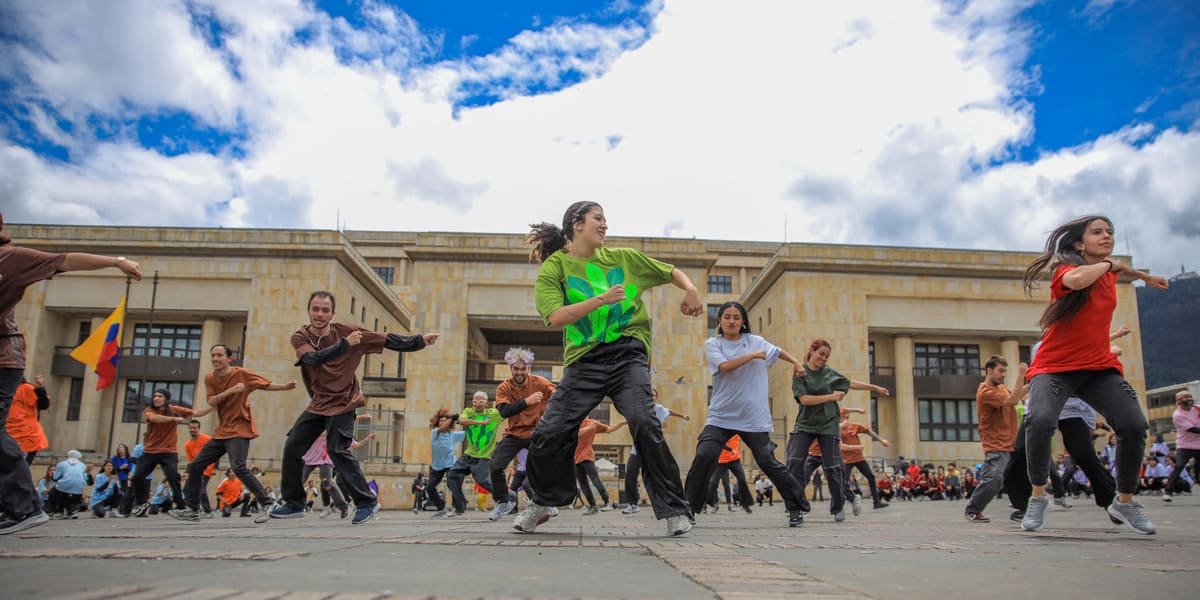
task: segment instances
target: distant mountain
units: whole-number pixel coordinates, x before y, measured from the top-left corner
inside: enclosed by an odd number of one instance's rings
[[[1137,289],[1137,296],[1147,390],[1200,379],[1200,277],[1193,273],[1185,273],[1171,279],[1169,290],[1165,292],[1143,286]]]

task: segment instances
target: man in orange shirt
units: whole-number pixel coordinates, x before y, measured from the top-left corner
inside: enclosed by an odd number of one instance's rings
[[[185,443],[185,453],[189,462],[194,461],[199,452],[212,437],[201,432],[201,422],[193,418],[189,423],[189,438]],[[212,518],[213,514],[206,488],[215,472],[216,462],[204,470],[201,476],[200,493],[200,506],[206,518]]]
[[[507,351],[504,358],[510,369],[512,376],[500,384],[497,389],[495,407],[507,422],[506,430],[502,439],[491,454],[490,463],[493,495],[496,505],[489,518],[494,521],[501,519],[515,507],[515,500],[509,500],[505,470],[521,450],[529,448],[531,435],[545,413],[547,404],[555,391],[555,385],[544,378],[531,373],[535,355],[527,348],[513,347]],[[527,481],[525,485],[527,490],[531,484]]]
[[[16,441],[25,456],[26,463],[31,465],[38,451],[48,448],[49,444],[38,418],[39,411],[49,407],[49,398],[44,387],[43,375],[36,375],[34,384],[22,381],[17,388],[7,422],[7,431]]]
[[[1027,394],[1028,389],[1025,378],[1028,365],[1021,363],[1018,370],[1016,387],[1010,391],[1004,383],[1007,373],[1007,362],[1002,356],[992,355],[985,365],[985,381],[980,384],[977,393],[977,407],[980,435],[985,456],[982,466],[978,483],[965,508],[965,518],[972,522],[985,523],[990,521],[982,513],[990,501],[995,498],[1002,484],[1005,471],[1015,444],[1018,428],[1017,414],[1015,408]]]
[[[890,443],[868,427],[851,421],[847,415],[843,415],[843,419],[840,425],[841,441],[850,449],[843,451],[843,461],[846,466],[844,470],[848,479],[851,477],[851,469],[857,469],[867,481],[873,502],[873,509],[877,510],[888,507],[888,503],[881,498],[870,465],[865,459],[859,434],[865,434],[885,447],[889,447]],[[859,505],[861,501],[855,497],[852,501],[856,514],[860,511]]]
[[[232,468],[226,470],[226,477],[217,487],[216,492],[218,499],[218,509],[221,510],[223,518],[231,516],[232,509],[240,504],[242,500],[243,483],[236,476]]]
[[[606,489],[601,480],[595,464],[594,439],[597,433],[610,433],[625,425],[625,420],[610,426],[588,417],[581,424],[578,441],[575,452],[575,472],[578,485],[588,505],[583,514],[588,515],[595,514],[600,511],[608,511],[613,509]],[[603,508],[598,508],[591,490],[592,485],[596,487],[603,501]]]

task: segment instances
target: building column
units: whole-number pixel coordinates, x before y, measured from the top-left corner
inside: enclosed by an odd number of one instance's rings
[[[1015,386],[1018,369],[1020,362],[1020,354],[1019,341],[1014,338],[1006,338],[1001,340],[1001,355],[1007,360],[1009,367],[1009,375],[1006,381],[1006,385],[1011,389]]]
[[[83,385],[78,422],[74,428],[75,433],[74,438],[65,445],[63,450],[70,449],[93,450],[102,455],[108,450],[98,447],[99,440],[107,438],[108,414],[101,418],[101,407],[104,393],[112,394],[112,389],[96,390],[99,377],[91,368],[84,367]],[[107,316],[101,316],[92,318],[91,331],[98,331]],[[100,437],[101,422],[105,428],[104,438]],[[116,386],[120,384],[119,379],[111,385]]]
[[[894,340],[895,379],[896,383],[895,398],[897,417],[897,436],[896,451],[898,455],[911,459],[917,455],[916,447],[919,440],[918,431],[919,425],[913,378],[914,352],[912,338],[908,336],[897,335]]]

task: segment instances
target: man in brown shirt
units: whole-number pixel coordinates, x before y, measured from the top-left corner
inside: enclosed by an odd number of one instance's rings
[[[366,404],[356,374],[364,355],[388,349],[402,352],[419,350],[436,342],[439,334],[432,333],[416,336],[404,336],[374,332],[361,327],[333,322],[335,297],[325,290],[311,293],[308,305],[309,324],[300,328],[291,338],[301,369],[302,380],[311,400],[289,431],[285,444],[281,472],[281,501],[269,513],[271,518],[297,518],[305,515],[306,495],[303,485],[304,455],[323,430],[327,433],[328,453],[339,475],[339,482],[355,503],[356,510],[352,525],[369,521],[380,509],[376,496],[369,487],[357,459],[350,450],[355,420],[355,410]]]
[[[1024,362],[1019,365],[1016,387],[1010,391],[1004,383],[1007,373],[1007,362],[1003,357],[994,355],[985,363],[985,381],[980,384],[977,393],[977,407],[980,435],[985,456],[978,483],[965,508],[965,517],[968,521],[985,523],[990,520],[982,514],[990,501],[995,498],[1002,484],[1005,470],[1015,443],[1018,428],[1017,415],[1015,407],[1025,396],[1028,390],[1025,381],[1025,375],[1028,367]]]
[[[7,432],[7,418],[17,389],[24,375],[25,361],[25,340],[15,324],[14,311],[28,286],[62,272],[116,267],[135,279],[141,280],[140,265],[123,257],[110,257],[81,253],[55,254],[14,246],[10,238],[0,234],[0,510],[5,516],[0,521],[0,535],[20,532],[46,522],[49,518],[42,509],[28,465],[18,444]],[[3,216],[0,214],[0,230],[3,230]]]
[[[492,492],[496,505],[489,518],[494,521],[504,518],[515,506],[515,499],[509,500],[507,481],[504,471],[521,450],[529,448],[531,435],[545,412],[547,403],[555,391],[555,385],[544,378],[530,373],[534,359],[533,352],[525,348],[510,348],[505,355],[505,361],[510,368],[511,376],[497,387],[495,407],[507,421],[507,427],[503,437],[492,454],[490,465],[491,469]],[[525,490],[530,490],[527,480]]]
[[[231,366],[232,349],[224,344],[215,344],[209,352],[214,371],[204,376],[208,404],[218,412],[218,423],[211,440],[206,443],[189,465],[185,493],[187,508],[168,512],[171,517],[196,523],[200,518],[200,496],[204,470],[218,462],[222,455],[228,454],[233,473],[255,497],[263,509],[253,522],[262,524],[268,520],[273,503],[259,479],[245,466],[250,441],[259,436],[249,401],[250,394],[257,390],[284,391],[296,389],[296,381],[276,384],[247,369]]]

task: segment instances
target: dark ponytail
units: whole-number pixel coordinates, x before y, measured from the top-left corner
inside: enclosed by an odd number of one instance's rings
[[[1111,220],[1104,216],[1092,215],[1078,218],[1060,226],[1053,231],[1048,238],[1043,253],[1031,263],[1024,273],[1023,282],[1027,296],[1032,296],[1033,291],[1037,286],[1037,280],[1043,271],[1053,272],[1062,264],[1080,266],[1085,263],[1081,252],[1073,244],[1082,240],[1084,233],[1091,222],[1098,219],[1104,220],[1109,226],[1113,227]],[[1083,307],[1090,296],[1091,286],[1078,290],[1074,290],[1063,297],[1052,302],[1044,311],[1038,323],[1043,330],[1047,329],[1054,323],[1064,319],[1069,322]]]
[[[564,214],[561,227],[545,222],[530,225],[531,230],[526,237],[526,244],[531,246],[530,257],[539,263],[543,262],[554,253],[564,248],[573,237],[573,225],[583,222],[587,213],[593,208],[599,206],[597,202],[581,201],[571,204]]]

